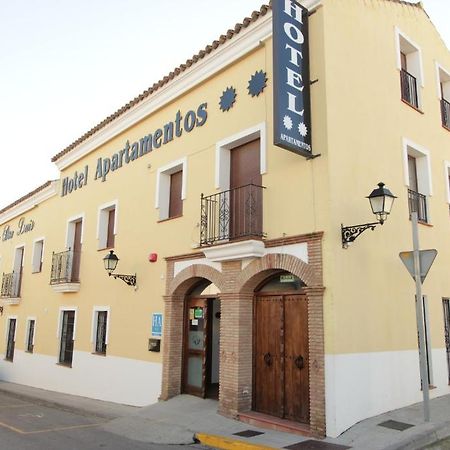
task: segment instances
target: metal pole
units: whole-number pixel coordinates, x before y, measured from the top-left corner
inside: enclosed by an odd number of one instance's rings
[[[427,366],[426,357],[427,359],[425,343],[422,292],[422,284],[420,272],[420,258],[419,249],[418,226],[418,217],[417,212],[412,212],[411,215],[413,243],[414,268],[416,288],[416,312],[417,326],[419,338],[419,349],[420,375],[422,383],[424,418],[425,422],[430,422],[429,394],[429,387]]]

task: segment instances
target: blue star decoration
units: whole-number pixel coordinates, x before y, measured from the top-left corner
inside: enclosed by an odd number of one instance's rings
[[[255,73],[255,74],[251,76],[251,78],[249,81],[248,89],[249,93],[252,97],[259,96],[259,94],[263,92],[263,91],[266,86],[267,80],[266,73],[261,70],[256,72]]]
[[[232,87],[227,87],[225,91],[223,91],[222,95],[220,98],[219,106],[222,111],[226,111],[230,110],[233,106],[235,102],[236,98],[236,89]]]

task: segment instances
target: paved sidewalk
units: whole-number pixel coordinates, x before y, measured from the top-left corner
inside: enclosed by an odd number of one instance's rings
[[[45,404],[57,405],[68,410],[93,414],[110,420],[100,427],[106,431],[139,441],[160,444],[191,444],[195,439],[214,448],[237,449],[245,450],[271,448],[290,448],[294,450],[323,449],[336,450],[347,448],[362,450],[407,450],[420,449],[427,445],[450,435],[450,395],[431,400],[431,423],[423,423],[422,404],[417,404],[368,419],[357,424],[335,439],[329,438],[319,441],[293,434],[262,429],[220,416],[216,411],[218,402],[211,400],[203,400],[193,396],[181,395],[166,402],[162,402],[142,408],[138,408],[53,392],[0,381],[0,392],[23,398],[31,398]],[[254,436],[244,437],[235,434],[250,430],[255,431]],[[406,429],[400,430],[379,425],[388,421],[387,425]]]

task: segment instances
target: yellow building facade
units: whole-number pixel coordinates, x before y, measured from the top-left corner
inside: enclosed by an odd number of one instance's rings
[[[410,210],[418,210],[421,248],[438,249],[438,256],[423,285],[429,383],[432,397],[449,394],[450,254],[447,244],[450,228],[450,54],[421,5],[392,0],[326,0],[301,2],[309,9],[309,38],[313,158],[307,158],[273,145],[273,79],[272,10],[265,6],[52,158],[61,175],[0,211],[2,295],[0,379],[77,395],[140,406],[167,399],[184,392],[217,399],[220,413],[245,420],[283,419],[286,425],[334,437],[362,419],[422,400],[413,282],[397,254],[412,249]],[[387,223],[365,232],[348,248],[343,248],[341,227],[373,221],[365,196],[382,180],[397,197]],[[116,255],[120,261],[109,277],[105,267]]]

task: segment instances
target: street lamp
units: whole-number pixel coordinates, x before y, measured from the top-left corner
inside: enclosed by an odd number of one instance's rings
[[[117,266],[119,259],[112,249],[109,253],[103,259],[105,269],[108,273],[109,276],[113,276],[115,280],[116,278],[120,279],[130,286],[136,286],[136,274],[134,275],[115,274],[113,273]]]
[[[378,224],[383,225],[391,211],[394,200],[396,197],[385,187],[384,183],[380,182],[377,188],[373,190],[368,197],[372,211],[375,215],[378,221],[370,223],[344,227],[341,223],[341,229],[342,247],[347,248],[361,234],[368,229],[374,230]]]

